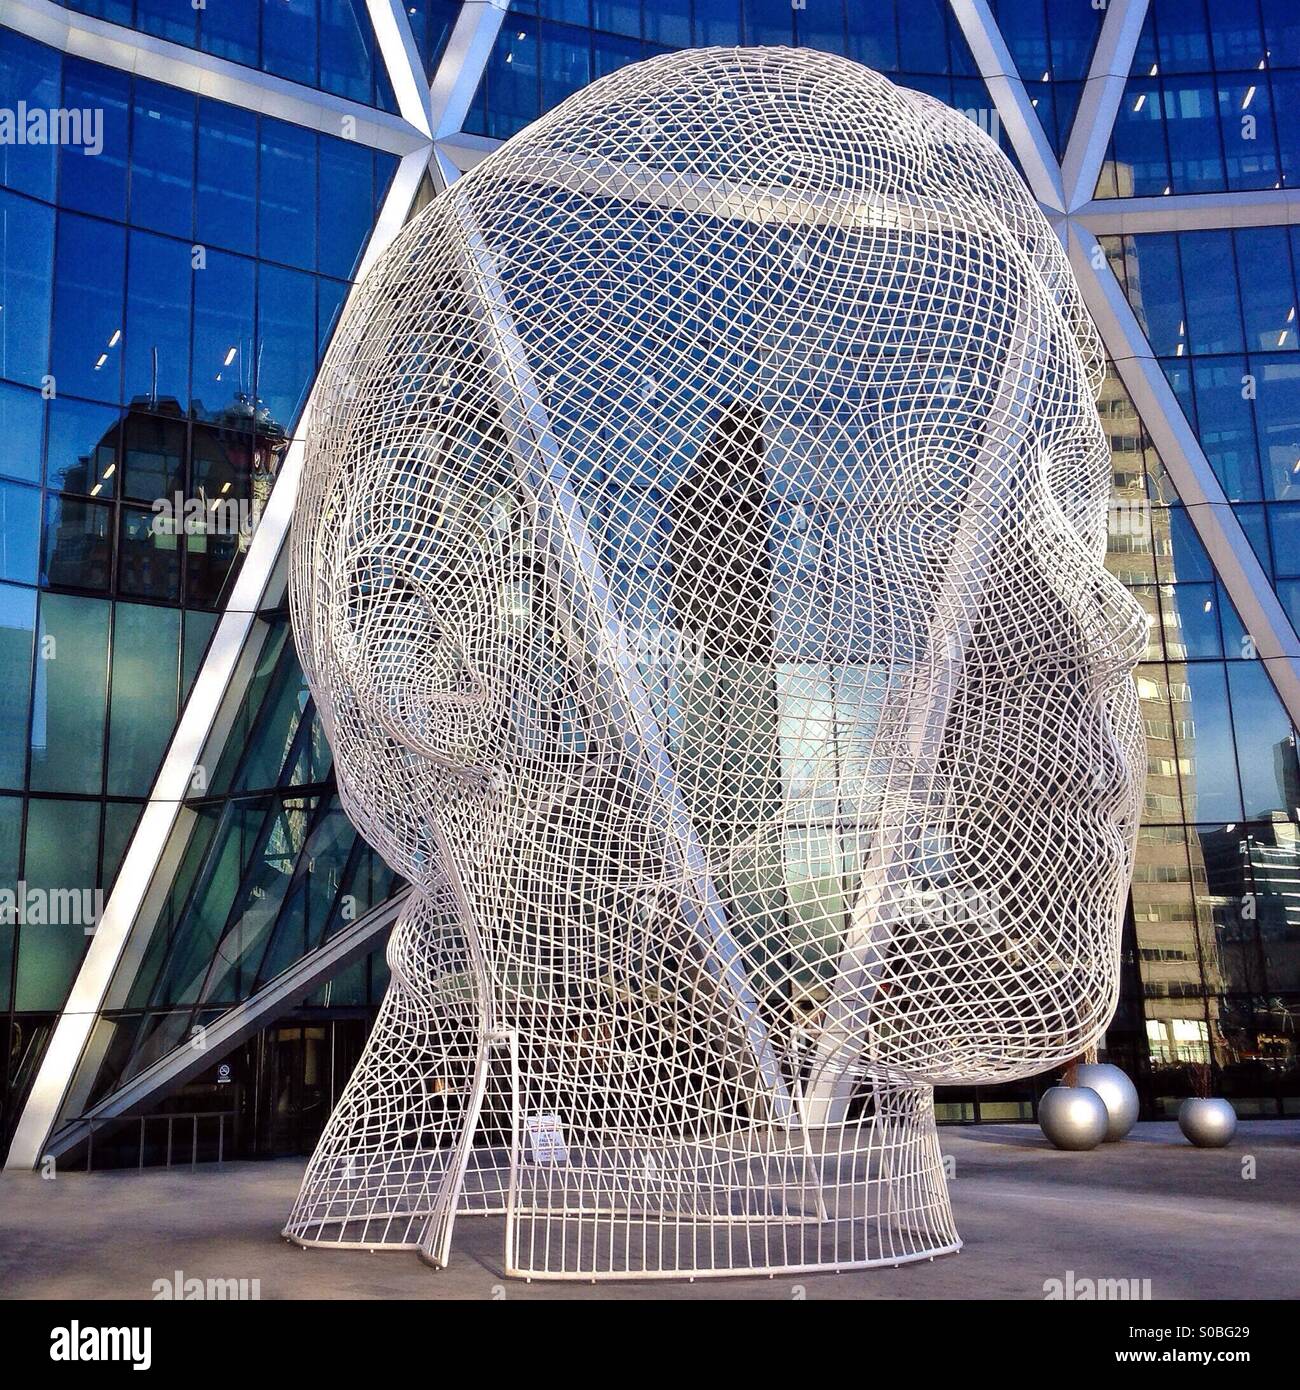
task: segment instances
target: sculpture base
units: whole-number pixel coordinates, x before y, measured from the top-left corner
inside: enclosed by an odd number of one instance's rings
[[[865,1116],[822,1127],[770,1128],[652,1143],[603,1134],[598,1145],[575,1144],[539,1163],[534,1147],[523,1141],[512,1171],[510,1148],[477,1146],[470,1151],[457,1204],[457,1215],[505,1215],[505,1273],[528,1279],[589,1280],[716,1277],[845,1270],[929,1259],[959,1250],[937,1138],[929,1086],[876,1086]],[[310,1230],[293,1222],[284,1234],[299,1244],[417,1250],[433,1264],[445,1264],[447,1226],[433,1193],[451,1191],[446,1179],[451,1149],[402,1154],[393,1167],[401,1182],[384,1181],[373,1160],[350,1180],[340,1172],[334,1201],[317,1210]]]

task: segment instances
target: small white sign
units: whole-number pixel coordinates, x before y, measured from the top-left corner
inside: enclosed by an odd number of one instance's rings
[[[561,1121],[557,1115],[547,1113],[525,1117],[525,1124],[534,1163],[541,1166],[567,1165],[569,1158],[567,1145]]]

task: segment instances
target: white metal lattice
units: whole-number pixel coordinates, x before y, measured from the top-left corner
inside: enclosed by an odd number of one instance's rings
[[[1119,928],[1143,770],[1132,671],[1145,640],[1141,610],[1103,568],[1109,456],[1093,403],[1103,357],[1058,242],[999,149],[959,114],[841,58],[809,51],[743,49],[673,53],[620,71],[565,102],[436,198],[367,277],[324,366],[292,539],[291,588],[299,652],[334,746],[340,788],[355,823],[420,894],[390,944],[393,985],[366,1053],[313,1159],[286,1233],[301,1242],[414,1247],[445,1263],[456,1210],[506,1213],[506,1269],[535,1277],[689,1276],[891,1263],[958,1248],[932,1124],[931,1085],[1024,1077],[1071,1058],[1099,1037],[1116,1003]]]

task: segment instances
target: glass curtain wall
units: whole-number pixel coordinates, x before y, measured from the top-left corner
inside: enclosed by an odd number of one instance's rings
[[[396,161],[392,156],[59,53],[0,28],[0,107],[89,112],[80,142],[0,144],[0,609],[0,882],[53,903],[60,893],[107,895],[218,616],[251,540]],[[34,908],[0,923],[0,1013],[7,1030],[0,1130],[7,1130],[93,932],[93,921],[48,921]]]

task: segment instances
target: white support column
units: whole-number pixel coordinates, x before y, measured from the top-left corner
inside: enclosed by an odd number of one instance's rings
[[[1066,211],[1070,212],[1091,200],[1107,150],[1147,10],[1148,0],[1110,0],[1071,130],[1062,164]]]
[[[509,0],[465,0],[448,41],[444,56],[431,85],[430,100],[435,140],[439,142],[458,135],[480,84],[508,8]],[[440,142],[435,145],[431,168],[436,180],[444,188],[455,180],[463,168],[447,157]]]
[[[1034,196],[1048,209],[1060,212],[1065,206],[1061,171],[1043,127],[986,0],[951,0],[953,13],[964,34]]]
[[[1069,216],[1073,222],[1095,235],[1134,235],[1143,233],[1295,224],[1300,222],[1300,190],[1270,190],[1116,199],[1097,199],[1084,203]]]
[[[449,37],[443,59],[433,80],[430,93],[434,138],[441,139],[460,131],[482,77],[508,7],[508,0],[465,0],[456,23]]]
[[[428,139],[433,132],[429,95],[421,59],[402,0],[367,0],[368,13],[375,32],[378,48],[394,90],[402,116]]]
[[[1292,723],[1300,727],[1300,641],[1290,623],[1141,328],[1121,286],[1092,234],[1075,226],[1070,232],[1069,253],[1074,272],[1109,354],[1188,511],[1188,515],[1272,679]]]

